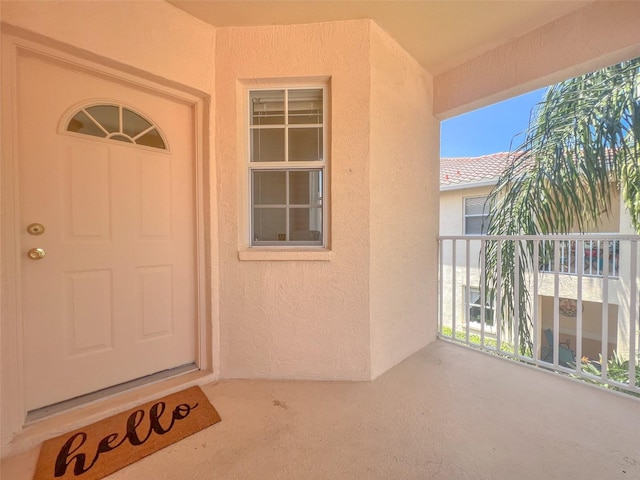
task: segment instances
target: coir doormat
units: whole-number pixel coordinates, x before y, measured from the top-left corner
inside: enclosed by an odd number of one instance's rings
[[[98,480],[159,450],[220,421],[220,416],[200,388],[196,386],[144,404],[138,407],[44,442],[41,449],[35,474],[33,480]]]

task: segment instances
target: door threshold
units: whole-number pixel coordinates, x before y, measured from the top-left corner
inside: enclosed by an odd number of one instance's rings
[[[99,400],[116,395],[120,393],[186,373],[198,370],[196,363],[192,363],[165,370],[149,375],[103,389],[50,405],[29,411],[26,416],[25,425],[26,426],[44,419],[87,404]]]

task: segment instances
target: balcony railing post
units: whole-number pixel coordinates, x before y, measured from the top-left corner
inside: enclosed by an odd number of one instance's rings
[[[608,254],[608,243],[605,239],[599,247],[598,252],[599,257],[598,266],[602,265],[602,274],[603,278],[602,293],[602,321],[601,344],[602,363],[601,368],[601,375],[603,379],[607,379],[608,348],[608,330],[609,332],[608,322],[609,318],[608,311],[609,300],[608,296],[609,290],[609,277]]]
[[[466,239],[465,244],[465,255],[466,259],[465,264],[466,275],[465,298],[465,335],[466,343],[469,344],[470,334],[470,292],[471,288],[470,286],[471,282],[470,277],[470,239]]]
[[[558,366],[559,362],[559,291],[560,287],[559,278],[559,255],[558,240],[553,240],[554,258],[554,305],[553,328],[553,362],[554,366]]]
[[[537,266],[539,265],[539,240],[532,240],[533,248],[533,263],[534,267],[533,272],[533,317],[532,321],[533,327],[533,346],[532,357],[538,360],[538,354],[540,342],[539,308],[538,301],[538,288],[539,274]]]
[[[451,267],[452,275],[452,301],[452,316],[451,314],[452,322],[452,339],[456,341],[456,306],[457,284],[456,278],[457,268],[457,241],[455,238],[452,243],[452,263]]]
[[[520,312],[520,257],[520,240],[515,240],[514,249],[514,266],[515,270],[514,275],[514,293],[516,298],[514,300],[514,318],[512,322],[513,323],[514,339],[514,353],[516,356],[520,356]]]
[[[496,331],[496,348],[499,352],[502,348],[501,344],[502,338],[502,304],[501,300],[502,296],[502,240],[498,239],[496,242],[497,253],[496,258],[497,258],[496,287],[495,298],[493,299],[494,303],[494,315]],[[483,250],[487,243],[483,240],[482,242]]]
[[[583,327],[583,307],[582,303],[583,291],[583,278],[584,262],[576,262],[577,272],[577,297],[576,304],[577,302],[576,319],[576,371],[581,373],[582,367],[582,357]],[[584,251],[584,241],[580,239],[577,243],[577,250]]]
[[[630,319],[629,338],[629,387],[633,386],[635,391],[640,386],[636,384],[637,352],[637,348],[636,344],[637,340],[638,304],[638,280],[637,282],[638,253],[637,248],[639,244],[634,240],[630,242],[630,291],[629,314]]]
[[[480,344],[483,348],[485,344],[486,301],[486,283],[484,280],[486,277],[486,245],[484,241],[481,241],[480,260],[481,264],[480,269],[480,317]]]
[[[444,303],[443,299],[444,295],[444,248],[445,239],[438,239],[439,255],[439,303],[438,301],[439,309],[439,326],[438,333],[442,334],[443,330],[444,320]]]

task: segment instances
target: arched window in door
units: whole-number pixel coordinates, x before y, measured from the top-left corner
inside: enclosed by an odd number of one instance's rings
[[[66,127],[66,131],[133,144],[167,150],[165,141],[157,126],[140,114],[122,105],[112,104],[95,104],[83,107],[72,116]]]

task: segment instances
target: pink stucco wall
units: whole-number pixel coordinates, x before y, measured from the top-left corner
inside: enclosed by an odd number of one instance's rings
[[[472,59],[435,77],[434,111],[440,120],[470,111],[496,102],[622,61],[640,56],[640,29],[637,24],[640,17],[640,2],[598,1],[514,39],[510,42]]]
[[[371,30],[371,92],[370,171],[370,279],[371,347],[372,377],[377,376],[422,347],[434,339],[437,307],[437,257],[436,238],[438,231],[437,213],[438,208],[439,126],[432,113],[433,80],[431,76],[384,32],[373,23]]]
[[[369,20],[307,25],[219,29],[216,60],[217,68],[217,157],[220,239],[220,318],[222,375],[232,377],[260,377],[366,379],[370,377],[369,327],[369,124],[370,120],[369,87]],[[330,250],[322,260],[302,254],[297,261],[276,253],[271,261],[254,256],[239,260],[239,251],[246,251],[246,240],[243,230],[246,221],[244,153],[241,147],[245,142],[241,110],[246,82],[256,85],[254,79],[279,79],[284,83],[324,80],[330,86]]]
[[[432,81],[430,76],[374,23],[365,20],[295,26],[227,28],[217,32],[217,160],[220,206],[219,210],[221,295],[220,316],[222,375],[233,377],[256,377],[368,379],[386,370],[433,339],[436,319],[425,314],[436,305],[435,277],[424,273],[435,270],[437,223],[438,124],[431,114]],[[291,255],[247,253],[245,227],[246,221],[245,138],[242,106],[246,85],[270,85],[273,80],[285,83],[326,80],[330,86],[330,253],[322,260],[301,254],[293,261]]]
[[[215,65],[213,61],[201,61],[205,58],[212,59],[215,46],[215,29],[161,0],[117,2],[105,0],[79,1],[3,1],[1,14],[3,22],[29,31],[37,35],[46,37],[50,45],[52,40],[62,42],[92,55],[101,56],[103,60],[120,62],[136,70],[157,76],[159,81],[173,81],[207,92],[211,92]]]

